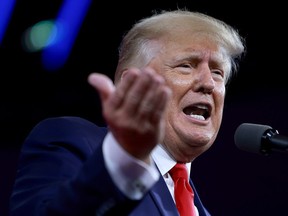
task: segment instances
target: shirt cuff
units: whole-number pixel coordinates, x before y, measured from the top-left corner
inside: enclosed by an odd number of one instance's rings
[[[110,175],[112,179],[118,188],[127,196],[131,199],[136,200],[141,199],[148,190],[159,180],[160,174],[155,164],[151,157],[151,163],[150,165],[132,156],[125,151],[115,139],[111,132],[109,132],[104,139],[103,147],[103,151],[105,164]]]

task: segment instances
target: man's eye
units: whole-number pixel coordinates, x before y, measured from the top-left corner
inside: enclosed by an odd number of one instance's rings
[[[178,66],[180,67],[187,68],[191,68],[194,67],[190,64],[182,64],[180,65]]]
[[[183,64],[179,65],[179,67],[190,68],[192,66],[189,64]]]
[[[216,75],[219,76],[224,77],[224,75],[223,71],[219,70],[212,70],[211,72]]]
[[[214,70],[216,71],[212,71],[212,73],[220,75],[222,75],[221,71]]]

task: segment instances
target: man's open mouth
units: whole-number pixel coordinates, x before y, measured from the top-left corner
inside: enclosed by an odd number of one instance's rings
[[[210,117],[211,113],[211,106],[206,104],[193,104],[195,105],[191,105],[184,108],[183,111],[185,114],[197,119],[201,120],[205,120]]]

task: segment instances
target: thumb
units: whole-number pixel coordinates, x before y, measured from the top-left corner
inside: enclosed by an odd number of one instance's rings
[[[115,88],[115,87],[111,79],[107,76],[103,74],[97,73],[91,73],[88,77],[88,83],[92,86],[99,92],[102,102],[106,100],[109,96],[110,94],[114,92]]]

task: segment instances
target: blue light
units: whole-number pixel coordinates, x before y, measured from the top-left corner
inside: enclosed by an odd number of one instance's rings
[[[0,0],[0,44],[1,44],[4,37],[5,32],[11,17],[12,13],[16,0]]]
[[[44,68],[50,71],[52,70],[56,70],[60,68],[64,65],[68,58],[73,45],[88,9],[91,2],[91,0],[65,0],[60,10],[57,18],[55,21],[55,28],[51,35],[47,44],[42,53],[42,61]]]

